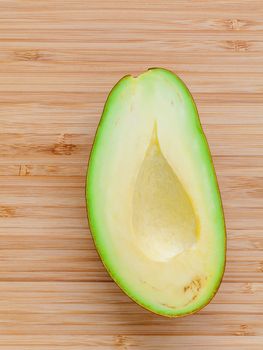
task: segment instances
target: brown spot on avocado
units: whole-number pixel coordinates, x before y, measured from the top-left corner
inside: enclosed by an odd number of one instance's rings
[[[190,289],[190,285],[188,285],[184,287],[184,293],[185,293]]]
[[[155,290],[160,291],[160,289],[156,287],[153,286],[144,280],[140,279],[140,281],[144,284],[145,284],[151,288]]]
[[[184,286],[184,293],[189,293],[189,299],[187,303],[183,306],[185,307],[189,305],[191,303],[197,298],[202,287],[202,279],[198,276],[193,279],[192,280],[188,285]]]
[[[192,280],[189,284],[184,287],[184,293],[185,293],[190,290],[193,292],[195,291],[199,292],[202,286],[201,278],[197,277],[196,278]]]
[[[190,300],[182,307],[185,307],[189,305],[191,303],[197,298],[198,294],[198,293],[194,295],[193,295],[191,299],[190,297]]]
[[[197,294],[192,297],[192,301],[193,301],[197,298]]]
[[[177,308],[173,305],[170,305],[166,303],[162,303],[160,304],[168,308],[176,310],[175,309]]]

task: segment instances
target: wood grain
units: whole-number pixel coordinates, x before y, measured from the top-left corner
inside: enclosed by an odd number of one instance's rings
[[[233,349],[260,350],[263,345],[263,140],[263,9],[261,0],[170,0],[134,1],[118,0],[110,1],[54,0],[24,1],[2,0],[0,4],[0,269],[0,350],[41,350],[176,349],[193,350]],[[86,168],[90,150],[105,99],[111,87],[126,73],[137,74],[152,66],[163,66],[176,72],[185,81],[195,98],[211,149],[223,198],[228,236],[227,266],[223,282],[217,295],[210,305],[195,315],[181,319],[166,319],[147,312],[129,300],[109,278],[94,249],[86,220],[84,189]]]

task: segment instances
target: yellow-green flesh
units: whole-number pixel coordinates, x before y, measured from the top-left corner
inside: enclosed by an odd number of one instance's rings
[[[214,296],[223,275],[225,259],[225,233],[224,220],[219,191],[208,146],[201,128],[196,108],[189,91],[178,77],[169,71],[162,69],[151,69],[136,78],[127,75],[114,87],[108,98],[96,136],[89,164],[87,178],[87,207],[90,226],[97,249],[106,267],[113,278],[128,295],[141,305],[154,312],[168,316],[178,316],[191,313],[203,307]]]

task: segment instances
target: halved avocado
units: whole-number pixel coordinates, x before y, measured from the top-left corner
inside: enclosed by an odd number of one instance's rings
[[[202,308],[212,299],[218,288],[223,275],[225,263],[225,231],[224,218],[218,186],[208,145],[201,126],[195,104],[186,86],[176,75],[166,69],[152,68],[138,77],[126,76],[119,81],[108,96],[96,135],[88,167],[86,193],[88,216],[91,231],[99,254],[110,275],[126,294],[143,307],[160,315],[176,317],[192,313]]]

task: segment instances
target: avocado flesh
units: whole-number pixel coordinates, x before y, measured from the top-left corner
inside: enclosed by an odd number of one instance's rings
[[[170,71],[159,68],[149,70],[136,78],[127,75],[113,88],[107,100],[95,139],[88,167],[86,192],[88,215],[91,231],[98,251],[111,276],[126,293],[140,305],[158,314],[168,316],[181,316],[195,312],[207,304],[216,292],[223,276],[225,260],[225,227],[220,195],[208,146],[200,124],[197,111],[191,95],[182,81]]]

